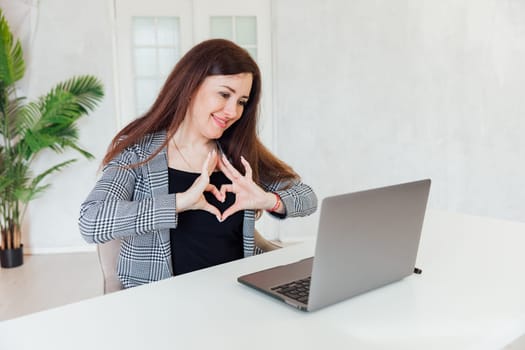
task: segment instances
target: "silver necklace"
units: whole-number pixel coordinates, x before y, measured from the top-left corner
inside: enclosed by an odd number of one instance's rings
[[[178,146],[175,141],[173,137],[171,140],[174,146],[180,155],[183,160],[189,168],[189,169],[193,171],[197,171],[196,169],[200,170],[200,168],[194,168],[186,158],[183,153]]]
[[[185,157],[182,151],[180,150],[175,141],[173,137],[172,140],[171,140],[174,146],[180,155],[183,160],[189,168],[190,170],[194,171],[194,168]]]

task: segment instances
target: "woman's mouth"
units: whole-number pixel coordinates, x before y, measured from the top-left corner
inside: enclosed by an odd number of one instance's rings
[[[227,124],[227,119],[223,118],[221,118],[213,114],[211,115],[214,122],[221,128],[226,128]]]

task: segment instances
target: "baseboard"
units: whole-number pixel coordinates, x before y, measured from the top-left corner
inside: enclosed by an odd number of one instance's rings
[[[96,245],[84,245],[82,246],[56,247],[41,248],[35,247],[24,247],[24,255],[29,255],[50,254],[60,254],[75,253],[79,253],[96,252]]]

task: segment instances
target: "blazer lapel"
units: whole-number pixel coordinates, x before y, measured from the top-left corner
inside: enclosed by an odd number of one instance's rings
[[[163,149],[152,159],[146,164],[148,171],[151,190],[153,197],[160,195],[165,195],[169,193],[168,174],[167,149],[164,146]],[[161,241],[161,248],[171,276],[172,274],[171,258],[170,235],[169,230],[161,230],[159,233],[159,237]],[[152,140],[149,149],[147,150],[148,156],[154,153],[164,142],[166,138],[166,132],[159,132],[152,135]]]

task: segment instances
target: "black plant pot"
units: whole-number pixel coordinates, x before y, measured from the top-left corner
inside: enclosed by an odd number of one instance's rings
[[[0,250],[0,261],[1,267],[6,268],[10,268],[19,266],[23,264],[23,245],[21,245],[20,248],[12,249],[6,249]]]

